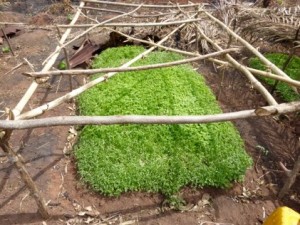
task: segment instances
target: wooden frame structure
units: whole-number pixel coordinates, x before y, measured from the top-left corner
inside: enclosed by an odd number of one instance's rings
[[[53,126],[80,125],[92,124],[97,125],[126,124],[172,124],[205,123],[228,121],[253,117],[276,115],[300,111],[300,102],[279,104],[261,83],[257,80],[256,76],[265,76],[293,86],[295,90],[300,87],[300,82],[292,79],[267,59],[255,48],[233,30],[231,24],[234,18],[226,24],[213,15],[215,11],[203,4],[169,5],[154,5],[132,4],[94,0],[82,0],[79,5],[75,15],[69,25],[57,25],[58,29],[67,29],[61,36],[59,44],[44,62],[44,68],[39,72],[28,72],[23,75],[31,77],[32,82],[28,89],[14,109],[7,109],[7,120],[0,120],[0,146],[6,154],[14,159],[14,163],[27,187],[36,201],[40,213],[44,218],[48,218],[49,214],[44,200],[26,169],[24,164],[20,158],[12,149],[9,144],[11,135],[14,130]],[[207,60],[219,66],[227,66],[237,69],[247,77],[255,89],[259,91],[270,105],[261,108],[215,115],[181,116],[146,116],[142,115],[120,116],[66,116],[38,119],[34,118],[77,96],[86,90],[114,76],[119,72],[128,71],[144,70],[153,68],[164,67],[199,61],[200,60]],[[66,49],[71,43],[100,28],[111,31],[112,26],[114,31],[130,40],[146,44],[152,47],[120,67],[116,68],[80,70],[50,71],[56,60],[63,49],[68,59]],[[62,76],[90,75],[101,72],[106,74],[81,86],[58,98],[24,113],[24,108],[40,84],[46,82],[50,76]],[[133,63],[142,58],[157,48],[182,54],[191,58],[174,62],[138,67],[130,67]],[[163,29],[167,27],[168,33],[159,42],[147,41],[121,31],[121,27],[136,28]],[[241,50],[246,49],[256,56],[269,68],[268,72],[252,69],[238,62],[231,54]],[[187,51],[172,47],[172,42],[169,46],[164,44],[172,37],[182,31],[186,31],[185,36],[189,45],[193,42],[197,51]],[[289,174],[289,178],[284,188],[280,193],[280,198],[284,195],[287,189],[291,186],[300,170],[300,155],[293,169]],[[87,15],[87,11],[116,13],[116,16],[101,22],[95,17]],[[208,26],[225,31],[223,43],[217,43],[213,35],[209,36],[210,32],[215,32]],[[211,47],[210,53],[200,54],[198,49],[201,44]],[[70,39],[71,29],[80,29],[86,29],[78,35]],[[126,18],[131,18],[143,21],[126,23],[114,22]],[[112,6],[125,7],[125,11],[105,9],[105,6]],[[88,24],[76,24],[81,16],[92,23]],[[140,13],[146,9],[155,10],[150,14]],[[157,9],[167,11],[162,13],[156,13]],[[234,39],[235,48],[230,47]],[[217,58],[222,55],[222,59]]]

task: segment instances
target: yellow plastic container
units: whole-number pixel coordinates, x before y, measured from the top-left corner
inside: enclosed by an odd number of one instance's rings
[[[263,224],[264,225],[300,225],[300,214],[293,210],[287,207],[279,207],[281,208],[277,208],[266,220]]]

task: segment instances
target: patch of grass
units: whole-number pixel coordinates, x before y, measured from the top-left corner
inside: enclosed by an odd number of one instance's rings
[[[67,64],[65,60],[61,61],[58,65],[58,69],[61,70],[66,70],[67,68]]]
[[[300,95],[296,94],[290,87],[290,86],[282,82],[279,82],[276,89],[280,94],[282,98],[286,101],[295,101],[300,100]],[[300,79],[300,58],[296,56],[293,56],[293,57],[285,71],[291,78],[299,81]],[[289,56],[284,54],[278,53],[270,53],[265,55],[265,57],[280,68],[282,68],[288,57]],[[251,58],[249,62],[250,66],[250,67],[261,70],[266,70],[266,66],[262,63],[260,62],[258,58]],[[275,84],[275,80],[268,78],[262,78],[266,83],[272,86]]]
[[[2,48],[2,52],[4,53],[8,53],[12,50],[7,46],[3,47]]]
[[[85,126],[81,132],[75,151],[79,173],[84,181],[88,182],[94,189],[106,195],[113,196],[128,191],[160,192],[170,197],[182,187],[188,185],[196,187],[210,186],[219,187],[228,187],[232,181],[240,180],[251,163],[251,158],[245,153],[243,143],[232,123],[224,123],[189,125],[124,125],[102,126]],[[211,91],[205,84],[203,77],[196,73],[191,66],[178,66],[176,67],[150,70],[146,71],[122,73],[99,85],[89,90],[79,97],[79,107],[81,115],[128,115],[132,114],[149,115],[188,115],[221,113],[221,111]],[[141,47],[133,46],[108,49],[95,59],[93,68],[119,66],[145,50]],[[135,64],[135,66],[148,64],[159,63],[181,59],[180,55],[163,52],[154,52]]]

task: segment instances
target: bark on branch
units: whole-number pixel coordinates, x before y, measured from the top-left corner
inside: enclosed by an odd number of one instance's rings
[[[4,120],[0,121],[0,129],[24,129],[42,127],[55,126],[78,125],[103,125],[126,124],[189,124],[208,123],[229,121],[248,118],[253,117],[261,117],[274,115],[278,114],[282,114],[300,111],[300,102],[293,102],[291,103],[285,103],[277,105],[263,107],[256,109],[212,115],[208,115],[178,116],[155,116],[133,115],[111,116],[64,116],[40,119],[21,120],[9,121]]]

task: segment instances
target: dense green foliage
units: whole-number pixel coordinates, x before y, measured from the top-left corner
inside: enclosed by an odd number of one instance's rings
[[[286,101],[293,101],[300,100],[300,96],[293,91],[290,87],[290,86],[282,82],[279,82],[276,89],[280,94],[282,98]],[[296,56],[293,56],[293,57],[285,71],[291,78],[299,81],[300,79],[300,58]],[[277,53],[269,53],[264,56],[281,69],[288,58],[288,55]],[[262,70],[266,70],[266,66],[262,63],[260,61],[258,58],[251,58],[249,62],[251,67],[253,68]],[[262,78],[265,82],[272,86],[275,84],[275,80],[267,78]]]
[[[79,141],[76,147],[75,156],[77,160],[78,168],[83,180],[87,182],[96,190],[108,195],[118,195],[123,192],[130,191],[141,191],[159,192],[169,195],[175,193],[183,186],[188,185],[200,187],[205,186],[226,187],[232,182],[241,178],[251,163],[249,156],[245,153],[242,140],[234,127],[231,123],[219,123],[217,124],[183,125],[124,125],[102,126],[85,126],[80,135]],[[210,89],[205,85],[203,77],[196,73],[191,66],[179,66],[171,68],[159,69],[147,71],[122,73],[84,93],[79,99],[79,105],[80,113],[84,115],[128,115],[132,114],[149,115],[187,115],[220,113],[221,111]],[[97,68],[118,66],[128,61],[143,51],[143,47],[125,47],[108,49],[95,59],[93,67]],[[134,65],[141,65],[158,63],[181,59],[180,55],[163,52],[154,52]]]

